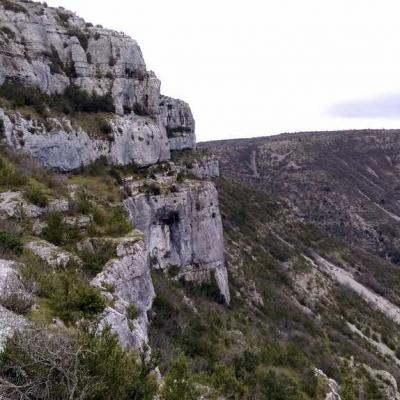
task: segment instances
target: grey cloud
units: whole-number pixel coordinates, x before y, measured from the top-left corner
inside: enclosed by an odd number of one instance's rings
[[[328,109],[328,114],[335,117],[352,118],[391,118],[395,119],[400,118],[400,93],[395,94],[386,94],[367,99],[346,101],[335,104]]]

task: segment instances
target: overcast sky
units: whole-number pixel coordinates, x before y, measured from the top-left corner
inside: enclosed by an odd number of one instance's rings
[[[61,5],[77,13],[88,21],[127,33],[139,42],[149,69],[154,70],[162,82],[162,92],[167,95],[180,98],[190,103],[197,123],[198,140],[268,135],[290,131],[323,130],[354,128],[400,128],[400,0],[180,0],[48,0],[48,4],[54,6]]]

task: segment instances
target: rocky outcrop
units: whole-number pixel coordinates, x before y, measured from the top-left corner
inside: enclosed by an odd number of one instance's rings
[[[150,273],[149,258],[143,235],[139,232],[135,231],[128,236],[118,239],[104,238],[87,240],[81,244],[81,248],[95,253],[101,247],[112,245],[115,249],[115,257],[108,261],[103,271],[94,278],[92,284],[100,289],[111,304],[106,309],[102,317],[102,324],[108,324],[119,337],[121,344],[125,347],[144,348],[148,340],[148,322],[147,313],[151,308],[155,294]]]
[[[338,384],[335,380],[328,378],[326,374],[321,370],[315,368],[314,372],[315,376],[320,378],[324,380],[326,383],[328,387],[328,392],[326,393],[325,400],[341,400],[341,397],[339,393],[340,392],[340,388]]]
[[[31,218],[36,218],[43,214],[44,211],[45,210],[37,206],[29,203],[23,198],[23,194],[20,192],[9,191],[7,192],[0,193],[0,218],[19,218],[25,216]]]
[[[24,118],[21,114],[15,113],[12,117],[7,115],[4,111],[0,109],[0,117],[4,122],[4,136],[6,141],[13,149],[27,153],[46,167],[64,172],[78,169],[93,162],[101,157],[105,157],[109,163],[120,165],[135,164],[143,167],[170,159],[169,143],[164,130],[152,119],[148,117],[138,117],[133,114],[115,118],[110,123],[110,132],[109,136],[90,137],[86,132],[79,128],[73,128],[71,122],[66,118],[51,118],[45,124],[37,120]]]
[[[108,137],[94,138],[80,128],[73,128],[67,118],[51,118],[44,124],[38,121],[23,118],[17,112],[12,122],[5,116],[5,134],[7,143],[16,150],[26,152],[49,168],[64,171],[75,170],[105,156],[113,164],[123,165],[134,163],[140,166],[146,166],[170,159],[170,150],[180,150],[195,147],[194,119],[188,105],[182,101],[160,96],[160,83],[153,72],[147,71],[140,48],[134,40],[123,34],[90,25],[69,11],[44,6],[40,4],[12,1],[14,8],[0,3],[0,84],[11,79],[23,84],[36,86],[46,94],[61,93],[72,84],[92,94],[111,95],[118,117],[111,122],[111,131]],[[4,113],[0,111],[0,117],[4,117]]]
[[[15,262],[6,260],[0,260],[0,304],[7,308],[17,308],[21,307],[25,309],[29,307],[32,303],[32,296],[25,287],[21,279],[21,277],[18,271],[19,264]]]
[[[25,248],[30,251],[42,260],[52,267],[64,267],[68,266],[72,262],[79,264],[80,260],[75,256],[69,252],[65,251],[50,243],[43,240],[38,240],[36,241],[32,241],[25,244]]]
[[[179,100],[164,96],[161,96],[160,103],[160,116],[163,124],[166,128],[167,135],[169,139],[171,150],[179,150],[195,148],[196,144],[195,129],[195,123],[190,108],[187,103]]]
[[[111,93],[118,113],[123,114],[125,109],[140,109],[143,114],[155,115],[158,111],[159,93],[160,83],[153,73],[147,71],[141,51],[137,43],[126,35],[110,30],[92,26],[69,11],[44,6],[39,3],[31,3],[12,1],[19,6],[12,9],[5,4],[0,11],[0,24],[9,30],[2,30],[0,53],[0,83],[9,77],[17,78],[28,84],[37,86],[43,91],[49,93],[61,92],[72,83],[81,87],[89,92],[95,91],[99,94]]]
[[[178,267],[179,276],[191,281],[200,281],[209,280],[213,275],[226,302],[230,300],[227,278],[227,274],[224,263],[224,250],[222,226],[218,203],[218,196],[215,186],[210,182],[186,181],[178,186],[173,192],[166,191],[155,194],[143,193],[137,193],[125,201],[125,205],[128,210],[134,226],[144,232],[153,268],[161,268]]]
[[[8,310],[0,305],[0,352],[2,351],[6,342],[15,332],[24,328],[28,325],[27,321],[22,317]]]

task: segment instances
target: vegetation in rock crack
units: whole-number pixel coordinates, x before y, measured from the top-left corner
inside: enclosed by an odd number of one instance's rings
[[[73,85],[67,87],[62,95],[55,94],[48,95],[37,88],[33,86],[28,86],[17,80],[6,80],[0,87],[0,97],[10,101],[15,108],[27,106],[32,108],[40,114],[45,115],[49,110],[53,110],[67,114],[71,114],[81,112],[95,113],[102,112],[114,112],[113,100],[110,94],[99,95],[94,92],[91,94]]]

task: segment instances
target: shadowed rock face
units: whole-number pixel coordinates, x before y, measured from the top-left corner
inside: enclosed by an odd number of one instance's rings
[[[323,228],[328,232],[397,262],[400,258],[396,249],[400,243],[400,131],[394,130],[367,130],[365,131],[354,131],[286,134],[274,137],[214,142],[200,145],[210,148],[216,153],[223,173],[243,179],[273,194],[285,198],[300,217]]]

